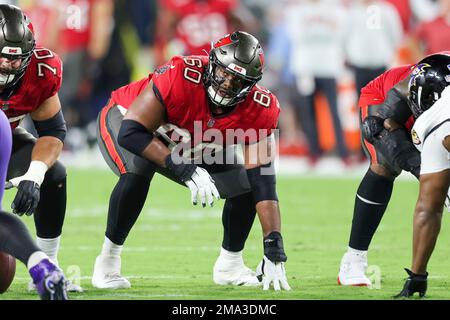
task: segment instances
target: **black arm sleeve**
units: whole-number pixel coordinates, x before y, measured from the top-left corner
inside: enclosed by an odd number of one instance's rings
[[[374,145],[386,158],[391,160],[393,164],[403,170],[411,172],[417,176],[421,163],[421,158],[419,152],[411,141],[409,136],[405,130],[400,128],[393,131],[383,130],[373,142]]]
[[[412,113],[409,107],[407,102],[407,98],[402,95],[396,88],[393,88],[388,91],[386,98],[382,104],[377,108],[377,115],[383,119],[391,118],[401,125],[405,124],[412,115]]]
[[[272,169],[272,163],[247,170],[247,175],[252,192],[256,203],[266,200],[273,200],[278,201],[276,190],[276,178],[275,174]]]
[[[37,121],[33,120],[34,125],[39,137],[46,136],[52,136],[57,138],[64,142],[67,130],[66,123],[61,109],[56,115],[49,119],[42,121]]]
[[[117,140],[120,146],[133,153],[139,156],[141,156],[146,147],[150,144],[154,136],[148,129],[137,121],[127,119],[123,120],[119,131]]]

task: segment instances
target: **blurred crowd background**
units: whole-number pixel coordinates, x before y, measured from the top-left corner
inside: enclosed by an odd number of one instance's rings
[[[63,85],[59,93],[69,130],[65,147],[69,152],[96,148],[95,123],[98,112],[106,103],[112,90],[145,76],[175,54],[203,54],[209,50],[212,41],[234,30],[243,30],[252,33],[262,42],[265,52],[266,70],[261,84],[277,94],[282,106],[279,125],[280,131],[280,153],[284,155],[306,157],[312,166],[323,157],[331,155],[338,157],[346,167],[365,160],[360,146],[358,98],[360,89],[391,66],[416,62],[426,55],[437,51],[450,50],[450,0],[165,0],[21,0],[17,1],[2,1],[20,6],[28,15],[35,29],[38,44],[52,49],[60,55],[64,63]]]

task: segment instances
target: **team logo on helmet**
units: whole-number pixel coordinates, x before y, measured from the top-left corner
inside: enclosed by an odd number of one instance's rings
[[[409,87],[414,86],[416,86],[416,81],[419,76],[423,75],[426,71],[425,69],[431,67],[431,65],[427,63],[421,63],[416,66],[411,75],[411,77],[409,83]]]
[[[419,139],[418,135],[414,129],[411,132],[412,142],[416,145],[420,145],[421,143],[420,139]]]

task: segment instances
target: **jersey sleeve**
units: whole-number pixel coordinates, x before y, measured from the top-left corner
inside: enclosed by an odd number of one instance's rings
[[[43,102],[57,93],[61,87],[62,83],[63,65],[61,60],[59,56],[55,53],[47,49],[43,48],[39,48],[35,50],[33,59],[37,59],[35,64],[37,69],[36,72],[38,78],[36,84],[38,84],[41,93],[40,98],[39,105]]]
[[[247,144],[251,144],[256,143],[264,139],[272,134],[277,127],[280,110],[280,105],[277,97],[271,93],[268,95],[270,99],[268,107],[261,104],[265,102],[264,98],[259,98],[265,96],[260,96],[256,90],[253,94],[254,105],[251,107],[255,110],[259,110],[258,114],[255,118],[253,127],[256,131],[256,140],[249,137],[245,142]],[[256,100],[261,101],[256,103]]]
[[[443,146],[442,142],[445,137],[450,135],[450,121],[443,124],[436,130],[429,135],[423,144],[421,155],[421,170],[420,174],[426,174],[439,172],[450,168],[450,154],[447,149]]]
[[[153,89],[156,95],[168,112],[177,111],[176,108],[182,105],[184,94],[185,84],[183,82],[183,77],[184,63],[182,57],[177,56],[173,58],[166,64],[156,69],[152,77],[153,83]]]

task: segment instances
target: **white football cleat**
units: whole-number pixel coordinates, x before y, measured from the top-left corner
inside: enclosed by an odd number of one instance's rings
[[[350,252],[346,252],[343,257],[341,261],[339,274],[337,280],[339,285],[348,286],[370,286],[372,285],[371,281],[365,274],[368,265],[367,262],[367,252],[361,253]]]
[[[121,256],[112,256],[100,255],[96,258],[92,280],[92,285],[97,288],[102,289],[123,289],[130,288],[131,286],[130,282],[125,278],[120,275],[121,267]]]
[[[236,258],[228,258],[221,254],[216,261],[213,270],[213,280],[215,284],[222,285],[252,286],[259,286],[263,284],[257,279],[256,272],[253,271],[244,264],[242,257]]]

